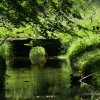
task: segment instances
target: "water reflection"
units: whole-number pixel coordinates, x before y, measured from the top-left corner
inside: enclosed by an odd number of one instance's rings
[[[9,77],[6,77],[6,84],[5,82],[6,90],[6,98],[9,100],[35,100],[37,98],[43,100],[47,99],[48,98],[56,98],[58,100],[57,98],[63,97],[67,96],[70,86],[70,80],[71,68],[64,63],[65,62],[61,62],[57,65],[51,64],[48,68],[47,65],[49,64],[47,64],[43,67],[35,65],[31,65],[31,67],[29,68],[17,68],[15,69],[11,67],[8,68],[6,72]],[[57,66],[61,66],[59,67],[57,69]]]
[[[99,92],[100,94],[100,90],[87,82],[87,81],[82,80],[82,82],[79,82],[80,78],[81,80],[82,78],[80,75],[79,77],[72,75],[72,68],[68,65],[67,61],[63,61],[58,59],[48,59],[44,66],[33,65],[29,66],[23,66],[23,68],[21,64],[21,68],[16,62],[16,69],[15,66],[11,67],[12,66],[8,66],[6,72],[5,86],[6,96],[7,100],[95,100],[99,98],[100,97]],[[95,78],[99,84],[99,81],[100,77],[93,76],[93,80]],[[99,70],[97,69],[93,70],[99,73]],[[99,74],[94,74],[97,75]],[[93,83],[92,80],[91,82]],[[97,86],[99,87],[99,85]]]

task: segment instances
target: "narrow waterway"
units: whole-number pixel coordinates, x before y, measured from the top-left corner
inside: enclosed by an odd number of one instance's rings
[[[35,65],[30,65],[30,64],[26,66],[27,61],[24,62],[23,66],[20,65],[19,67],[16,62],[16,66],[15,66],[12,64],[7,66],[5,77],[4,88],[5,99],[8,100],[95,100],[93,95],[92,93],[94,92],[94,87],[93,89],[90,85],[86,85],[84,84],[79,82],[79,80],[82,78],[78,77],[73,77],[72,74],[72,70],[70,66],[69,67],[66,61],[62,61],[57,59],[48,59],[46,63],[45,64],[41,66]],[[100,96],[99,93],[95,97],[98,96]],[[25,63],[25,67],[24,65]],[[91,99],[92,98],[94,99]]]

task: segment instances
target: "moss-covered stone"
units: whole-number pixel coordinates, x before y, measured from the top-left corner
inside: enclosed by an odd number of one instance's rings
[[[29,58],[32,64],[40,64],[38,65],[44,64],[46,60],[45,55],[46,53],[44,48],[40,46],[36,46],[38,47],[32,47],[29,53]]]

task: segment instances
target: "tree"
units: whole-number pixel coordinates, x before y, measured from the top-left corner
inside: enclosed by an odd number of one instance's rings
[[[76,34],[74,34],[74,27],[78,27],[78,29],[86,30],[88,31],[92,31],[86,27],[82,27],[84,26],[78,24],[71,19],[75,18],[80,20],[82,20],[82,16],[81,13],[82,11],[86,11],[87,9],[86,3],[92,4],[92,0],[87,1],[87,2],[84,0],[1,0],[0,13],[2,15],[6,16],[6,18],[16,27],[20,27],[18,26],[22,25],[24,26],[23,22],[28,23],[30,23],[33,27],[34,29],[34,24],[37,27],[39,27],[39,29],[37,29],[38,33],[39,33],[44,36],[48,38],[48,32],[58,32],[67,33],[73,36],[77,36],[80,37]]]

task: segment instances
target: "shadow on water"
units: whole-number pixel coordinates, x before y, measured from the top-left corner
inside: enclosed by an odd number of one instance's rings
[[[45,64],[41,66],[37,65],[28,65],[29,62],[25,60],[25,61],[21,62],[21,66],[17,60],[18,63],[11,64],[14,66],[7,66],[5,84],[5,91],[6,99],[9,100],[94,100],[93,93],[95,92],[95,88],[92,86],[83,82],[82,83],[78,81],[82,78],[81,77],[77,77],[73,75],[72,74],[72,70],[70,66],[68,65],[67,61],[65,61],[53,58],[51,59],[52,58],[48,59],[47,60]],[[27,67],[26,65],[27,62]],[[3,94],[4,96],[4,91]],[[25,63],[25,67],[24,65]],[[14,65],[15,64],[17,65]]]
[[[4,58],[1,56],[0,57],[0,100],[6,100],[5,95],[5,77],[6,65]]]
[[[14,68],[29,68],[31,65],[31,63],[28,57],[17,57],[13,58],[13,60],[11,61],[11,65],[10,66]]]

